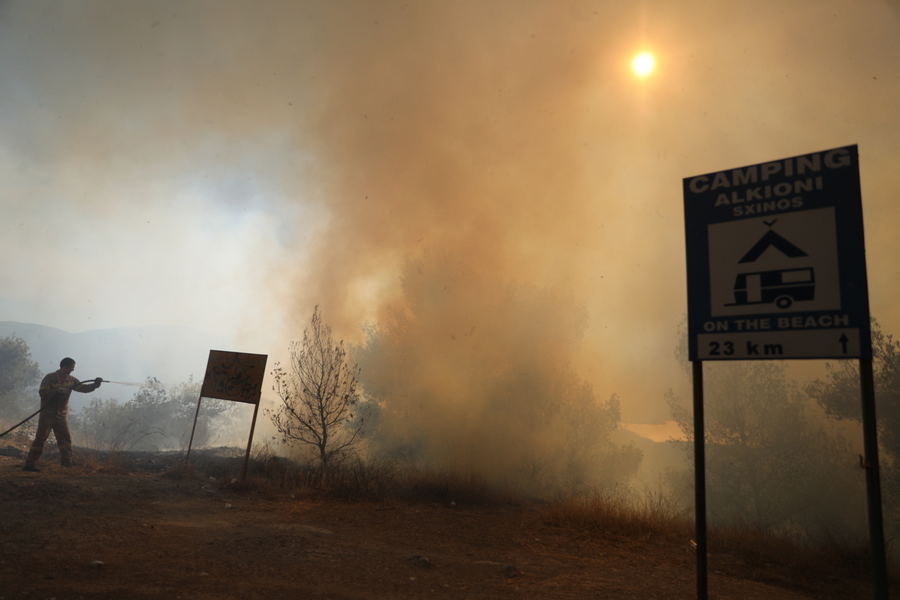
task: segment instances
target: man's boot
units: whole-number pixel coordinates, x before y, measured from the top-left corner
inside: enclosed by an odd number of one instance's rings
[[[32,472],[39,472],[40,470],[35,466],[42,454],[42,448],[35,448],[33,445],[26,457],[25,464],[23,467],[23,471]]]

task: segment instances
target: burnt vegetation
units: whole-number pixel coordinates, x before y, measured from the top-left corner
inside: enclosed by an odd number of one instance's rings
[[[360,412],[364,407],[360,406],[358,393],[359,381],[359,366],[350,364],[343,341],[335,342],[330,326],[323,320],[317,306],[301,341],[290,344],[290,362],[286,368],[278,364],[273,371],[274,389],[280,402],[276,408],[265,411],[280,435],[282,444],[297,445],[314,450],[323,472],[351,456],[357,451],[365,431],[366,419]]]

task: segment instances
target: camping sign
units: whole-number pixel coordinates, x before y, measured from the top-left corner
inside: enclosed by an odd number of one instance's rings
[[[727,360],[817,358],[871,358],[868,299],[857,145],[687,178],[683,180],[687,260],[689,360]]]

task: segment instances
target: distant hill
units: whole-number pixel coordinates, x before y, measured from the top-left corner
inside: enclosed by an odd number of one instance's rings
[[[34,324],[0,321],[0,337],[15,335],[23,339],[29,346],[32,356],[44,373],[55,372],[61,359],[68,356],[76,360],[77,366],[73,375],[81,379],[100,377],[110,380],[141,383],[148,377],[155,377],[167,385],[172,385],[185,381],[192,375],[196,381],[203,378],[210,349],[230,349],[226,338],[183,327],[169,326],[134,327],[94,330],[77,333],[71,333],[56,328]],[[106,385],[93,395],[72,395],[72,408],[78,409],[93,397],[112,397],[121,400],[129,400],[138,388],[115,385]]]

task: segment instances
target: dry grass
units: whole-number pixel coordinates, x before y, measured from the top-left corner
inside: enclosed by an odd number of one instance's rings
[[[557,526],[576,528],[586,532],[600,532],[628,537],[638,537],[646,539],[655,537],[671,541],[692,539],[694,535],[694,523],[692,518],[686,514],[684,509],[676,506],[661,493],[650,493],[639,496],[622,492],[605,495],[594,490],[579,495],[556,500],[546,505],[542,511],[542,516],[547,522]]]
[[[393,460],[382,458],[348,460],[324,473],[315,463],[294,462],[275,455],[267,448],[260,448],[250,458],[246,478],[243,477],[243,460],[224,466],[192,461],[196,469],[237,489],[251,490],[256,493],[287,494],[297,499],[382,502],[393,501],[419,503],[483,505],[512,503],[513,499],[477,477],[438,472],[404,466]]]
[[[812,540],[800,532],[773,533],[745,523],[736,523],[730,527],[712,526],[708,527],[708,547],[710,567],[723,572],[753,572],[755,579],[781,584],[789,577],[814,581],[830,581],[836,578],[868,579],[871,575],[868,539],[833,538]],[[623,495],[603,495],[593,492],[547,504],[541,512],[540,518],[555,526],[583,532],[587,535],[616,535],[626,538],[655,539],[670,542],[690,542],[694,548],[696,531],[693,515],[673,505],[661,494],[636,497]]]
[[[829,579],[838,576],[868,578],[871,572],[870,551],[868,540],[864,538],[834,537],[813,539],[798,532],[777,532],[766,531],[747,523],[736,523],[732,526],[709,528],[709,552],[734,556],[747,563],[764,567],[776,561],[782,566],[811,577]]]
[[[129,471],[129,465],[127,461],[120,452],[116,451],[104,452],[88,451],[80,450],[75,455],[75,463],[77,468],[86,473],[99,473],[124,474]]]

